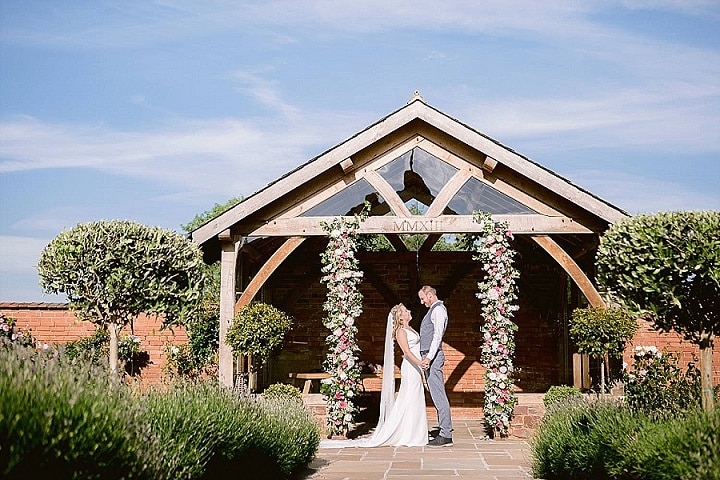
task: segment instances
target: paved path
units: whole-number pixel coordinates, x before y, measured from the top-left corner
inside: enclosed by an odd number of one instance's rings
[[[482,480],[512,480],[532,478],[530,448],[527,442],[519,440],[485,440],[481,421],[456,421],[454,423],[453,447],[385,447],[365,448],[321,449],[309,469],[297,478],[319,480],[387,480],[416,479],[425,480],[461,477]]]

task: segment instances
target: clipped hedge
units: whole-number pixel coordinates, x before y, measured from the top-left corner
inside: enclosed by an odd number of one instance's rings
[[[311,413],[296,400],[240,397],[214,383],[177,383],[140,393],[114,379],[107,370],[84,362],[76,363],[58,351],[39,353],[29,348],[0,345],[0,478],[105,479],[161,479],[286,478],[309,463],[316,453],[320,438],[320,431]]]

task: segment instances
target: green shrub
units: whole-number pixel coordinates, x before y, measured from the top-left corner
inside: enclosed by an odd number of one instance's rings
[[[659,352],[655,346],[639,346],[634,348],[634,363],[632,369],[625,370],[623,376],[626,401],[632,410],[640,411],[653,416],[671,416],[700,407],[701,391],[700,373],[693,363],[689,364],[685,372],[679,367],[677,357],[670,352]]]
[[[293,319],[273,306],[258,302],[246,306],[240,309],[227,333],[226,342],[236,355],[249,355],[260,364],[264,363],[270,355],[282,345],[285,334],[291,329]]]
[[[41,352],[8,343],[0,349],[0,478],[105,479],[161,479],[285,478],[311,461],[317,450],[320,437],[319,428],[311,413],[297,399],[239,397],[213,383],[179,383],[137,392],[101,367],[71,359],[58,350]]]
[[[548,480],[561,479],[625,479],[642,480],[699,479],[720,480],[720,409],[707,412],[692,411],[676,418],[653,417],[634,411],[622,404],[603,401],[559,404],[549,410],[531,439],[534,477]]]
[[[107,362],[109,351],[110,334],[102,328],[97,328],[91,336],[68,342],[64,346],[65,353],[69,358],[88,362],[97,365],[101,365]],[[147,352],[141,350],[141,339],[133,334],[122,336],[118,342],[118,358],[122,363],[126,372],[132,375],[146,366],[149,359]]]
[[[93,335],[88,337],[82,338],[78,340],[67,342],[64,347],[66,355],[70,358],[89,362],[96,365],[100,365],[107,362],[109,347],[109,334],[104,329],[96,329]]]
[[[17,321],[15,317],[7,317],[4,313],[0,312],[0,347],[4,344],[13,344],[31,347],[36,345],[36,341],[32,335],[30,329],[24,329],[20,328],[16,325]]]
[[[161,440],[161,447],[172,461],[167,468],[175,478],[228,478],[228,472],[233,472],[232,478],[282,478],[310,462],[316,453],[320,436],[319,429],[311,414],[298,402],[278,399],[268,400],[237,396],[212,382],[188,383],[175,383],[168,389],[151,391],[145,395],[144,403],[148,406],[148,418],[152,430]]]
[[[267,399],[260,397],[258,403],[261,408],[261,421],[257,426],[258,448],[264,455],[276,459],[281,474],[288,474],[308,464],[316,454],[320,439],[320,429],[311,412],[294,399],[283,398]]]
[[[635,442],[628,444],[625,454],[627,461],[625,470],[630,471],[637,478],[658,480],[691,479],[716,480],[720,479],[720,408],[705,412],[701,411],[689,412],[683,416],[652,425],[640,432]]]
[[[0,348],[0,475],[4,478],[100,479],[165,478],[162,450],[157,449],[157,441],[144,424],[140,406],[121,385],[116,377],[112,377],[104,370],[85,362],[76,363],[57,351],[38,352],[24,347]]]
[[[560,404],[547,412],[531,439],[531,447],[533,458],[533,473],[537,478],[560,479],[609,478],[609,472],[624,461],[620,453],[626,444],[649,420],[645,417],[635,415],[628,409],[610,401],[592,401]]]
[[[543,397],[543,403],[546,408],[553,404],[570,399],[581,398],[582,394],[578,388],[565,385],[558,386],[551,386]]]
[[[286,399],[295,400],[301,402],[303,401],[302,392],[296,387],[292,385],[284,383],[276,383],[267,387],[263,392],[263,397],[273,399]]]

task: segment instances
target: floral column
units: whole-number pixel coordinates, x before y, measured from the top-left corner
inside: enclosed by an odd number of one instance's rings
[[[477,212],[474,215],[476,222],[480,224],[480,231],[474,243],[476,254],[472,257],[481,263],[487,275],[478,285],[477,297],[481,300],[483,323],[481,330],[483,337],[480,361],[486,369],[485,380],[484,419],[490,433],[494,435],[507,436],[517,399],[514,390],[514,363],[515,350],[514,335],[518,327],[511,319],[519,307],[512,302],[517,299],[515,279],[520,275],[513,262],[516,253],[510,246],[509,241],[514,237],[505,222],[495,222],[489,213]]]
[[[353,221],[342,217],[334,219],[330,224],[322,223],[323,229],[328,233],[329,239],[327,248],[321,256],[323,277],[322,282],[326,284],[328,291],[324,309],[328,314],[323,324],[332,332],[325,338],[329,349],[325,363],[325,371],[331,376],[323,381],[321,391],[326,396],[328,417],[327,422],[329,438],[335,435],[345,435],[353,424],[358,409],[354,399],[359,389],[360,375],[360,367],[357,354],[359,350],[356,341],[357,328],[355,321],[362,312],[362,295],[356,286],[362,281],[363,272],[358,269],[358,261],[355,255],[356,247],[355,236],[360,223],[365,217],[365,209],[361,215],[356,215]]]

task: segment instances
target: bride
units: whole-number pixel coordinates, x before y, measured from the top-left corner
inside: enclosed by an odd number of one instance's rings
[[[370,437],[351,440],[321,440],[320,448],[395,446],[425,446],[428,442],[428,433],[425,397],[423,386],[418,333],[410,327],[411,313],[402,303],[393,307],[389,313],[386,331],[383,377],[380,405],[380,414],[377,426]],[[393,339],[397,342],[404,355],[401,366],[401,381],[396,399],[395,395],[394,360]]]

